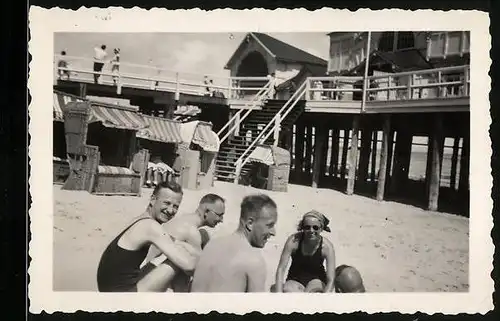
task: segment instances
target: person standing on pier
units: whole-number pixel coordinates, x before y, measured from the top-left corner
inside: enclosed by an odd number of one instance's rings
[[[100,78],[100,74],[102,71],[107,55],[106,49],[106,45],[102,45],[99,47],[94,48],[94,62],[93,66],[94,76],[94,83],[97,84]]]
[[[111,71],[113,75],[113,79],[114,85],[117,85],[119,71],[120,63],[120,50],[119,48],[115,48],[114,51],[114,55],[111,61]]]

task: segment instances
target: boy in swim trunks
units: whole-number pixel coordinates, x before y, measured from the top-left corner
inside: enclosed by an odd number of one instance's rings
[[[186,242],[200,252],[209,240],[209,235],[207,231],[200,227],[207,226],[212,228],[222,222],[225,211],[225,200],[217,194],[206,194],[200,201],[195,213],[191,214],[177,216],[163,225],[164,231],[178,241]],[[163,255],[160,250],[153,245],[146,259],[144,269],[151,272],[143,279],[144,290],[152,292],[163,292],[170,288],[177,292],[188,292],[190,280],[190,275],[177,266]]]

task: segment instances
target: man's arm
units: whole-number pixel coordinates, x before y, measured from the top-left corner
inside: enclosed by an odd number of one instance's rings
[[[323,243],[322,254],[326,261],[326,268],[327,284],[326,284],[323,292],[326,293],[332,292],[334,288],[335,270],[335,253],[333,244],[327,239],[323,237]]]
[[[281,254],[275,278],[275,282],[276,292],[283,292],[284,281],[285,277],[285,272],[289,262],[292,253],[295,248],[295,235],[291,235],[287,240]]]
[[[185,271],[192,271],[196,263],[196,259],[186,251],[177,246],[171,238],[163,229],[159,224],[148,224],[149,229],[145,234],[147,240],[154,244],[172,263],[181,269]]]
[[[253,259],[249,263],[247,271],[247,292],[266,292],[265,286],[267,270],[266,272],[266,265],[263,257],[259,254],[254,254],[251,258]]]

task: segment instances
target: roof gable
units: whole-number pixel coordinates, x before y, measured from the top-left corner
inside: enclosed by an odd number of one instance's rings
[[[323,59],[306,52],[298,48],[263,33],[252,33],[276,58],[278,60],[290,62],[295,62],[311,64],[316,65],[327,65],[327,61],[323,60]]]
[[[236,50],[226,64],[225,68],[229,69],[238,55],[244,50],[244,46],[252,39],[265,50],[274,58],[279,61],[288,62],[293,62],[306,64],[326,66],[328,62],[320,58],[298,48],[263,33],[258,33],[250,32],[245,36]]]

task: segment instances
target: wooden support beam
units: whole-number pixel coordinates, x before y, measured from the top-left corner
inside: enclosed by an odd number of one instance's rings
[[[389,137],[391,133],[390,115],[384,115],[383,135],[382,140],[381,152],[380,157],[378,179],[376,199],[381,202],[384,198],[385,187],[386,183],[387,172],[389,160],[389,143],[390,145]]]
[[[295,144],[295,166],[294,164],[295,170],[295,177],[297,178],[302,176],[303,169],[304,153],[304,139],[305,129],[304,124],[301,123],[296,125]]]
[[[389,131],[388,147],[387,151],[388,155],[387,168],[386,173],[387,175],[385,183],[385,190],[389,190],[390,184],[391,186],[392,176],[392,171],[393,155],[394,143],[394,139],[395,131],[391,129],[390,133]]]
[[[306,139],[305,158],[305,167],[306,177],[310,177],[311,172],[312,158],[312,140],[313,136],[312,129],[313,128],[309,123],[306,127],[307,136],[306,134],[305,139]]]
[[[459,190],[459,192],[462,196],[466,196],[469,191],[469,182],[470,160],[470,138],[468,132],[463,139],[462,150],[460,162]]]
[[[341,170],[340,177],[343,181],[344,180],[346,175],[347,159],[348,150],[349,144],[349,131],[347,128],[345,131],[344,129],[343,142],[342,151],[341,166]]]
[[[332,129],[332,140],[331,153],[329,171],[330,176],[337,177],[338,172],[339,150],[339,130],[337,129]]]
[[[391,191],[396,192],[404,187],[409,175],[409,169],[411,156],[412,138],[412,134],[406,130],[401,130],[397,132],[397,135],[394,153],[394,159],[393,172],[391,186]]]
[[[351,147],[349,155],[349,164],[348,179],[346,193],[351,196],[354,192],[354,190],[356,175],[357,161],[358,145],[359,123],[359,115],[354,115],[353,120],[352,128],[351,143]]]
[[[313,162],[312,183],[312,187],[317,188],[319,185],[320,178],[323,176],[324,168],[324,160],[325,152],[324,154],[325,146],[325,139],[327,138],[326,134],[328,133],[324,126],[319,126],[315,128],[315,133],[314,156]]]
[[[441,147],[441,143],[443,136],[443,132],[442,115],[438,113],[433,117],[434,126],[433,131],[433,137],[431,147],[431,169],[429,190],[428,203],[428,210],[434,211],[438,211],[439,192],[440,186],[440,178],[442,159],[442,154],[440,151]]]
[[[358,178],[360,182],[366,182],[368,179],[368,174],[370,157],[371,147],[371,141],[372,135],[371,131],[367,129],[363,129],[361,132],[361,148],[360,152]]]
[[[459,150],[460,137],[456,136],[454,139],[453,149],[451,163],[450,185],[450,188],[454,190],[456,189],[456,181],[458,160]]]
[[[371,163],[370,178],[373,183],[374,182],[377,176],[376,169],[377,149],[378,131],[374,130],[372,136],[373,134],[372,141],[371,159]],[[388,137],[388,132],[387,135]]]

